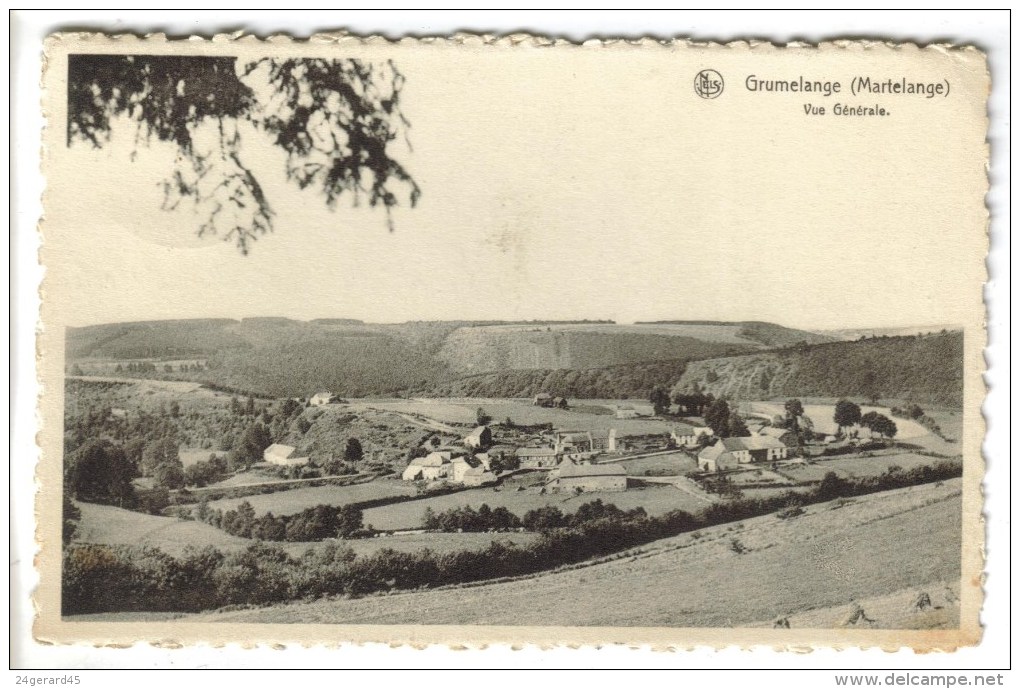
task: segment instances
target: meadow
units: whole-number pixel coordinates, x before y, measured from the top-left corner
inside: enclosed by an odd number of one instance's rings
[[[800,517],[784,520],[769,515],[668,538],[608,558],[506,582],[349,599],[330,599],[258,609],[207,613],[186,617],[187,621],[282,623],[558,625],[567,626],[682,626],[711,627],[762,626],[782,616],[820,626],[838,626],[850,608],[848,602],[929,591],[942,605],[955,605],[940,594],[960,577],[961,518],[960,479],[874,494],[847,501],[810,505]],[[906,624],[902,611],[886,615],[884,606],[866,609],[874,627],[895,628]],[[928,621],[933,626],[942,625],[956,613],[950,607],[941,618]]]

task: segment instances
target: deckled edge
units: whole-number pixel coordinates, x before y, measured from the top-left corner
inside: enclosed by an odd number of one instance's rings
[[[280,32],[263,36],[241,31],[209,35],[169,36],[164,32],[143,33],[125,32],[112,34],[84,31],[53,32],[46,37],[43,45],[40,104],[44,114],[40,140],[43,214],[36,225],[39,238],[38,260],[44,271],[39,287],[40,309],[36,332],[36,363],[43,361],[44,297],[48,275],[44,257],[47,185],[45,181],[46,139],[50,124],[46,111],[47,95],[48,51],[66,40],[85,41],[95,46],[139,43],[177,44],[184,43],[304,45],[387,45],[490,46],[502,48],[672,48],[775,50],[912,50],[954,54],[981,55],[985,70],[985,168],[987,184],[984,197],[986,250],[984,262],[988,284],[992,220],[989,198],[992,182],[990,166],[990,117],[991,75],[987,52],[974,44],[925,43],[864,38],[833,38],[816,42],[800,41],[780,42],[754,38],[725,41],[702,40],[680,36],[666,39],[647,36],[636,38],[592,38],[579,41],[522,32],[492,34],[463,32],[441,35],[388,37],[381,34],[362,35],[342,30],[319,32],[303,38]],[[808,633],[837,631],[848,636],[862,636],[862,643],[753,643],[745,646],[737,643],[637,643],[619,640],[580,642],[520,642],[496,640],[475,642],[431,642],[342,639],[333,641],[243,642],[213,642],[152,638],[137,639],[129,643],[111,639],[105,642],[48,638],[38,633],[43,622],[35,590],[30,593],[33,615],[32,636],[36,644],[121,649],[143,646],[165,649],[204,648],[258,650],[285,650],[289,647],[316,648],[381,645],[419,649],[481,650],[503,645],[515,650],[534,648],[542,650],[614,647],[645,648],[659,652],[684,652],[703,649],[721,652],[737,648],[743,651],[764,650],[801,654],[824,650],[881,650],[891,654],[909,649],[916,655],[951,652],[980,643],[984,630],[979,617],[986,599],[988,522],[985,512],[985,484],[987,458],[981,442],[981,475],[978,482],[979,514],[982,539],[977,545],[982,565],[976,636],[961,639],[968,631],[964,626],[951,630],[803,630]],[[39,390],[36,409],[38,462],[34,475],[34,513],[36,518],[33,562],[41,583],[40,559],[45,551],[40,537],[39,498],[43,494],[42,457],[44,374],[37,365],[36,378]],[[957,635],[955,642],[918,648],[903,643],[866,642],[863,638],[916,632],[939,631]],[[984,402],[989,389],[988,346],[988,301],[983,298],[985,319],[980,355],[985,365],[981,376]],[[697,636],[711,631],[734,632],[743,628],[662,628],[642,627],[633,629],[678,636],[687,633]],[[560,629],[564,635],[587,636],[600,627],[542,627],[548,634]],[[307,627],[332,628],[337,625],[252,625],[264,629]],[[987,415],[981,404],[982,439],[987,440]],[[496,630],[514,628],[486,626],[479,629]],[[392,625],[405,630],[416,625]]]

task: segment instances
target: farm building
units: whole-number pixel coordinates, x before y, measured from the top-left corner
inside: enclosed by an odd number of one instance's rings
[[[535,395],[533,402],[533,406],[548,407],[553,407],[553,396],[548,393],[542,392]]]
[[[468,472],[475,467],[462,455],[447,451],[435,451],[424,457],[416,458],[411,461],[402,474],[402,479],[406,481],[424,480],[428,481],[447,480],[454,482],[463,482]]]
[[[451,477],[453,472],[452,457],[451,452],[435,451],[426,456],[413,459],[402,474],[402,479],[406,481],[423,480],[438,480]]]
[[[686,424],[678,424],[671,429],[670,436],[677,447],[696,447],[701,436],[706,435],[712,435],[712,430],[706,427],[697,427]]]
[[[785,459],[787,455],[787,448],[782,442],[768,436],[751,436],[719,439],[714,445],[702,450],[698,456],[699,470],[706,471],[721,471],[731,468],[735,468],[737,464]]]
[[[615,411],[615,417],[619,419],[632,419],[640,417],[638,412],[632,405],[619,405]]]
[[[268,463],[280,466],[302,466],[308,464],[310,457],[293,457],[296,447],[280,444],[271,444],[264,452],[264,460]]]
[[[464,474],[462,481],[465,486],[475,487],[493,484],[497,481],[496,475],[482,466],[478,466],[467,470]]]
[[[463,440],[465,446],[476,449],[488,447],[492,444],[492,433],[488,426],[478,426],[469,434]]]
[[[329,392],[318,392],[309,398],[309,404],[312,406],[321,406],[329,404],[333,401],[334,395]]]
[[[622,466],[612,465],[580,464],[565,463],[560,467],[558,475],[552,482],[552,487],[562,492],[624,491],[627,487],[627,478],[626,471]]]
[[[558,408],[565,409],[569,407],[568,402],[566,398],[560,397],[558,396],[553,398],[552,402],[552,406]]]
[[[798,441],[797,434],[793,431],[784,428],[769,426],[761,429],[758,433],[758,435],[770,437],[778,440],[788,447],[796,445]]]
[[[725,445],[721,442],[716,442],[715,444],[700,451],[698,455],[698,470],[704,472],[718,472],[732,470],[738,468],[739,462],[736,456],[726,450]]]
[[[559,430],[555,432],[554,439],[554,447],[556,451],[561,453],[568,452],[587,452],[592,450],[593,440],[589,432]]]
[[[591,449],[594,451],[600,451],[615,452],[622,449],[622,445],[618,442],[616,428],[606,430],[594,430],[589,433],[591,440]]]
[[[553,448],[547,447],[522,447],[515,450],[515,455],[518,459],[520,468],[525,469],[543,469],[555,467],[558,461],[557,451]]]

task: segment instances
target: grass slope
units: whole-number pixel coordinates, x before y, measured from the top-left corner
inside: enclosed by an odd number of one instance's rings
[[[260,609],[210,613],[189,617],[188,621],[283,623],[460,624],[520,625],[725,627],[750,625],[818,610],[835,610],[853,600],[864,601],[898,592],[927,590],[937,582],[958,582],[960,576],[961,518],[960,481],[956,480],[865,496],[849,502],[813,505],[800,517],[781,521],[770,515],[659,541],[601,564],[589,564],[508,582],[351,599],[325,600]],[[868,612],[876,627],[899,625],[901,618]],[[738,555],[730,546],[737,538],[747,552]]]

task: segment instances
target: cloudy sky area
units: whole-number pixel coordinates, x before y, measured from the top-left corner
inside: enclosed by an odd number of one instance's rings
[[[983,231],[983,207],[961,197],[961,185],[984,179],[980,147],[949,135],[936,113],[957,101],[904,103],[893,117],[872,120],[805,117],[801,97],[781,101],[744,93],[734,55],[694,55],[653,51],[564,53],[531,49],[513,51],[398,53],[393,58],[407,79],[402,100],[414,151],[395,143],[392,150],[423,189],[419,207],[394,212],[395,232],[389,233],[384,211],[341,203],[331,212],[316,189],[301,190],[284,180],[284,156],[257,133],[247,132],[243,156],[262,182],[276,215],[275,230],[243,257],[231,244],[194,237],[200,218],[190,211],[164,212],[159,184],[172,167],[173,148],[156,142],[131,159],[135,131],[129,122],[115,130],[112,144],[97,152],[81,144],[51,151],[59,183],[49,187],[44,235],[55,258],[75,267],[63,275],[71,325],[134,320],[272,315],[295,318],[348,317],[377,322],[442,319],[762,320],[811,329],[972,322],[981,262],[973,233]],[[692,89],[693,73],[707,65],[733,76],[723,97],[699,100]],[[782,55],[764,54],[757,68],[790,73]]]

